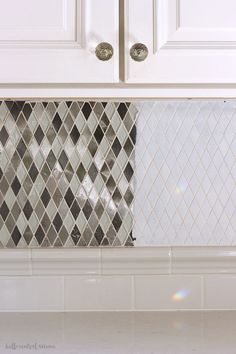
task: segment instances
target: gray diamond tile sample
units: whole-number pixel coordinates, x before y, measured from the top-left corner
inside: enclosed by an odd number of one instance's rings
[[[4,147],[7,141],[9,136],[7,131],[5,127],[6,126],[3,126],[0,132],[0,139],[1,143],[3,146]]]
[[[132,234],[133,220],[134,181],[134,154],[136,135],[136,108],[129,103],[63,101],[58,102],[1,101],[0,106],[0,247],[10,248],[62,247],[133,246]]]

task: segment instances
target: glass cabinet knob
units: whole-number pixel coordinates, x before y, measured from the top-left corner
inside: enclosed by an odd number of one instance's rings
[[[106,42],[101,42],[103,43],[98,44],[95,50],[95,53],[98,59],[102,61],[107,61],[111,59],[113,55],[113,49],[112,45]]]
[[[130,50],[130,55],[133,60],[139,62],[143,61],[147,58],[148,54],[148,49],[145,44],[139,43],[137,43],[133,45]]]

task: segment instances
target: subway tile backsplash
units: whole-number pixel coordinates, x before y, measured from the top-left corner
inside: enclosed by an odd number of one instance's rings
[[[29,102],[3,101],[0,105],[0,247],[12,248],[19,247],[65,247],[88,246],[133,246],[132,232],[133,222],[134,173],[136,130],[135,120],[137,113],[136,107],[131,103],[91,102]]]

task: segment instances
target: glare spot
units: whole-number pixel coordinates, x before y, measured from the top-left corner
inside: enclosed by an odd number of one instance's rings
[[[176,186],[175,193],[176,195],[180,195],[184,193],[186,191],[188,184],[187,186],[187,182],[183,181],[182,182],[181,181],[177,187]]]
[[[88,279],[87,278],[87,282],[92,283],[96,283],[96,279],[92,278]]]
[[[177,292],[172,296],[172,300],[176,302],[184,300],[188,295],[189,294],[187,290],[183,289],[184,290],[181,290]]]

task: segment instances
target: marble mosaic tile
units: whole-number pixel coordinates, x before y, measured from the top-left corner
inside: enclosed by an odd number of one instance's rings
[[[49,102],[3,101],[0,105],[0,247],[12,248],[19,247],[64,247],[87,246],[132,246],[133,207],[134,189],[134,149],[136,138],[136,129],[135,120],[137,111],[134,105],[129,103],[74,102]]]

